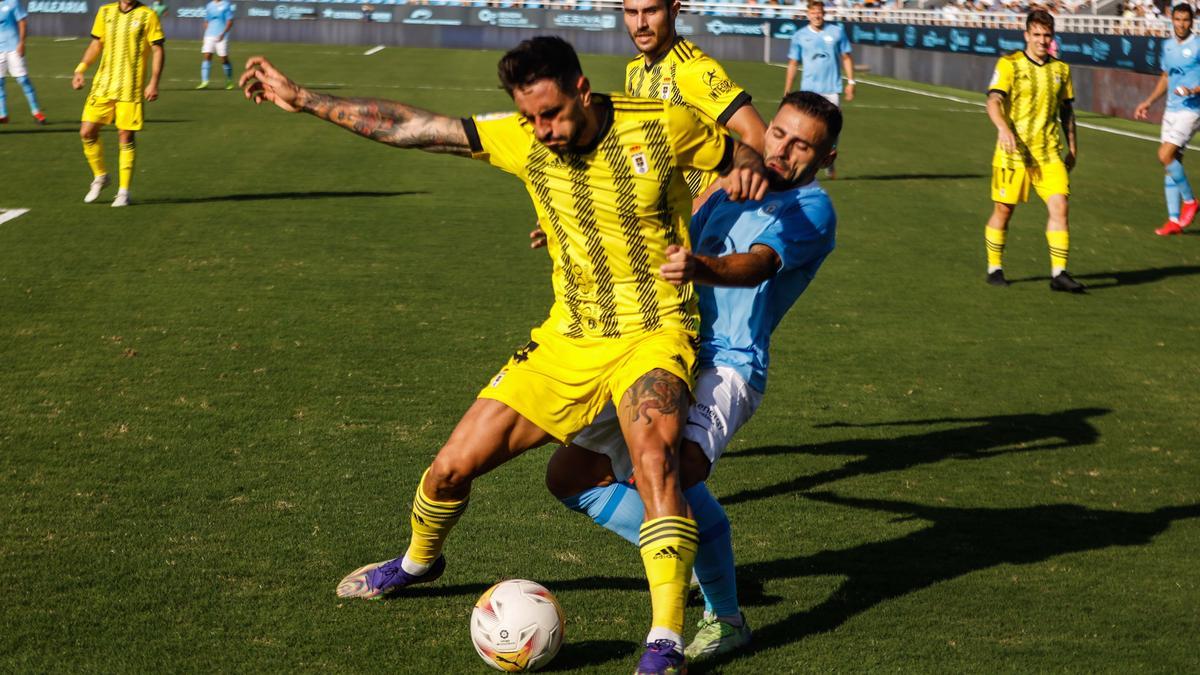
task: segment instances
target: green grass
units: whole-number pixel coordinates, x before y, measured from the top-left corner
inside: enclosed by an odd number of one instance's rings
[[[551,670],[629,672],[650,615],[635,550],[558,505],[541,486],[546,450],[533,452],[478,482],[470,510],[450,541],[444,581],[389,603],[340,602],[332,589],[350,568],[402,552],[407,539],[407,506],[422,470],[480,388],[550,305],[547,257],[525,249],[533,212],[518,182],[480,163],[378,146],[310,118],[251,106],[235,92],[190,90],[199,74],[196,43],[171,42],[163,91],[140,135],[133,209],[81,204],[90,177],[76,135],[82,96],[65,79],[85,45],[32,39],[27,59],[52,126],[33,127],[18,89],[9,82],[10,124],[0,129],[0,207],[32,210],[0,226],[0,580],[0,671],[310,671],[487,672],[470,646],[466,622],[475,596],[498,578],[538,579],[558,594],[568,618],[567,643]],[[744,603],[757,637],[753,653],[717,665],[722,672],[1196,672],[1200,541],[1200,427],[1193,405],[1200,376],[1200,237],[1154,237],[1162,218],[1161,179],[1152,143],[1082,129],[1080,166],[1072,177],[1072,271],[1093,288],[1083,298],[1050,293],[1041,203],[1020,207],[1009,240],[1006,291],[983,284],[983,244],[993,132],[978,107],[867,86],[847,109],[838,180],[827,184],[840,214],[839,248],[776,334],[770,395],[711,480],[733,523]],[[297,78],[341,94],[393,97],[455,115],[510,107],[494,80],[495,53],[390,49],[366,58],[361,47],[257,45]],[[766,106],[782,87],[782,69],[730,62],[729,71]],[[585,58],[597,89],[619,88],[622,58]],[[1148,124],[1113,125],[1155,135]],[[111,166],[117,140],[104,134]]]

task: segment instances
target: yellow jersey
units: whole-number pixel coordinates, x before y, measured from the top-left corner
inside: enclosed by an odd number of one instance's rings
[[[628,96],[663,99],[677,105],[687,105],[711,122],[723,126],[743,106],[751,103],[751,96],[730,79],[720,64],[686,39],[679,37],[671,49],[648,65],[641,54],[626,65],[625,92]],[[716,179],[717,174],[687,171],[685,177],[692,195],[697,196]]]
[[[1066,63],[1048,56],[1044,64],[1037,64],[1021,50],[999,58],[988,90],[1005,94],[1005,112],[1011,123],[1018,145],[1017,151],[1008,153],[997,143],[993,159],[993,166],[1009,168],[1019,165],[1034,167],[1047,163],[1062,162],[1063,146],[1060,116],[1063,103],[1072,101],[1074,97],[1070,68]]]
[[[677,287],[661,279],[658,272],[670,243],[690,247],[688,232],[692,200],[682,177],[682,170],[720,171],[732,162],[733,142],[727,133],[697,116],[691,109],[662,101],[593,94],[593,100],[602,116],[600,129],[591,146],[576,153],[556,153],[537,140],[528,121],[519,114],[483,115],[463,120],[473,155],[522,179],[534,204],[553,264],[552,282],[555,298],[549,319],[544,325],[567,337],[628,338],[665,329],[679,329],[695,335],[699,320],[697,301],[691,284]]]
[[[127,102],[141,102],[143,95],[145,74],[152,44],[162,44],[165,39],[158,16],[152,9],[135,1],[129,11],[122,11],[119,3],[103,4],[97,12],[91,33],[93,37],[102,41],[103,47],[97,72],[92,85],[91,96],[100,99]]]

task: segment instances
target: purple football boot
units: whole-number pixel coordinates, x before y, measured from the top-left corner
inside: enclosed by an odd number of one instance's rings
[[[671,640],[660,639],[651,643],[647,643],[644,652],[639,661],[635,675],[684,675],[687,671],[685,658],[680,646]]]
[[[423,575],[413,575],[403,570],[401,565],[402,557],[387,561],[370,564],[362,567],[347,575],[337,586],[337,596],[347,598],[379,599],[393,595],[405,588],[412,585],[431,582],[439,578],[444,572],[446,565],[444,556],[439,556]]]

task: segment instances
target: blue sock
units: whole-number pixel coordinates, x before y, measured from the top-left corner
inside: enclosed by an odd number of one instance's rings
[[[228,62],[223,62],[223,70],[227,81],[232,80],[233,71],[232,64]]]
[[[624,483],[614,483],[604,487],[594,487],[573,496],[561,500],[567,507],[589,516],[599,525],[615,533],[636,546],[639,544],[640,528],[644,519],[644,507],[636,490]]]
[[[206,82],[210,80],[209,79],[211,68],[211,61],[203,60],[201,66],[201,78],[202,82]]]
[[[5,90],[4,88],[5,78],[0,77],[0,117],[7,117],[6,99]]]
[[[740,612],[737,594],[735,565],[732,547],[730,525],[724,509],[708,489],[705,483],[701,482],[685,491],[684,496],[691,508],[699,530],[699,546],[694,568],[704,596],[706,611],[720,617],[738,616]]]
[[[1195,197],[1181,162],[1175,158],[1166,168],[1167,174],[1173,179],[1183,201],[1188,202],[1194,201]]]
[[[22,77],[18,77],[17,79],[23,90],[30,107],[32,113],[40,112],[40,108],[38,104],[35,90],[30,79],[26,76]]]
[[[1169,218],[1173,221],[1178,222],[1181,208],[1181,198],[1180,191],[1171,175],[1168,174],[1164,176],[1164,186],[1167,210]]]

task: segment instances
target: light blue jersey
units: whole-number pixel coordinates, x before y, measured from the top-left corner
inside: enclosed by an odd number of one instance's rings
[[[1168,78],[1168,93],[1166,111],[1171,112],[1186,110],[1200,112],[1200,96],[1181,96],[1174,91],[1181,86],[1191,88],[1200,86],[1200,42],[1195,35],[1190,35],[1187,39],[1181,42],[1173,37],[1162,41],[1161,61],[1162,67]]]
[[[223,0],[213,0],[206,5],[205,19],[207,23],[205,37],[220,37],[225,31],[229,23],[234,17],[233,7],[231,3]]]
[[[17,0],[0,0],[0,52],[10,52],[18,50],[19,36],[18,22],[26,19],[27,13]]]
[[[807,287],[835,243],[836,217],[830,197],[817,183],[781,192],[769,192],[761,202],[731,203],[723,190],[717,191],[692,218],[691,237],[697,254],[713,257],[749,251],[753,244],[770,246],[780,256],[781,266],[775,275],[754,288],[713,287],[697,284],[701,316],[699,361],[701,368],[725,366],[735,369],[749,385],[759,392],[765,392],[771,334],[785,314]]]
[[[842,93],[841,68],[841,56],[851,52],[851,45],[844,31],[840,25],[825,23],[820,31],[815,31],[809,25],[799,29],[792,35],[788,56],[790,60],[802,63],[802,76],[800,90],[823,94],[838,94]]]

